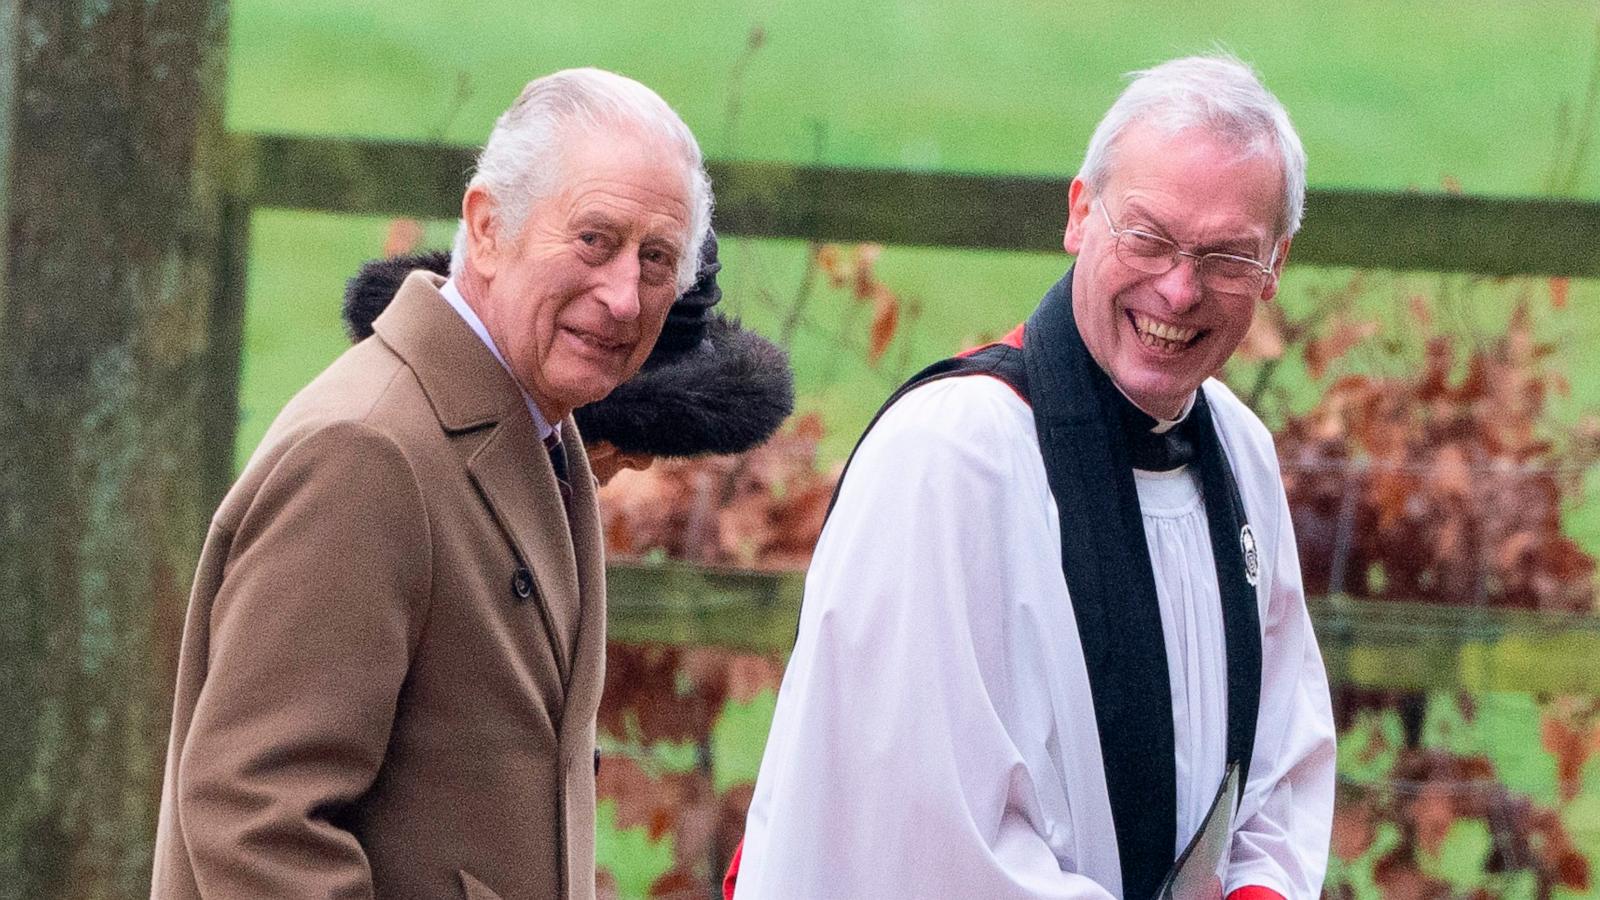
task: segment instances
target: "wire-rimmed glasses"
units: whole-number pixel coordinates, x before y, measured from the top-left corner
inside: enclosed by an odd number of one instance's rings
[[[1117,227],[1111,220],[1105,204],[1097,198],[1095,203],[1099,208],[1114,240],[1114,251],[1118,260],[1134,270],[1153,275],[1165,274],[1177,265],[1180,256],[1195,260],[1200,280],[1206,288],[1216,293],[1236,295],[1255,295],[1262,291],[1276,261],[1277,249],[1275,245],[1271,261],[1265,264],[1253,258],[1221,252],[1200,254],[1185,250],[1169,239],[1137,229]]]

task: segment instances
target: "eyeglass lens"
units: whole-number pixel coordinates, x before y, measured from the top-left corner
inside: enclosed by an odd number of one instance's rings
[[[1209,289],[1222,293],[1252,293],[1264,286],[1265,274],[1258,263],[1239,257],[1216,253],[1200,256],[1197,261],[1201,280]],[[1177,265],[1180,255],[1184,255],[1176,244],[1158,236],[1134,230],[1122,230],[1117,237],[1116,249],[1119,260],[1130,267],[1148,274],[1164,274]]]

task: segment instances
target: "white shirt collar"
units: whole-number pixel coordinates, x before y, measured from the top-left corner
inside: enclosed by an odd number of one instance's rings
[[[1147,415],[1156,420],[1156,424],[1150,429],[1153,434],[1163,434],[1184,421],[1191,412],[1195,403],[1197,391],[1191,393],[1177,416],[1172,419],[1164,419],[1153,415],[1131,399],[1113,379],[1113,383],[1128,402]]]
[[[541,441],[548,439],[555,430],[544,418],[533,399],[516,378],[500,351],[491,338],[484,324],[466,301],[451,278],[438,289],[444,298],[488,349],[512,379],[522,396],[535,425]]]
[[[1176,426],[1185,420],[1191,412],[1194,406],[1197,392],[1192,392],[1176,418],[1168,420],[1157,417],[1157,424],[1151,429],[1153,433],[1159,434],[1164,433]]]

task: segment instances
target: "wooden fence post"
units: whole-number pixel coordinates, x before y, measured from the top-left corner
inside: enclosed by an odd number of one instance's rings
[[[214,404],[233,390],[208,379],[220,350],[212,345],[212,318],[227,319],[226,304],[214,302],[227,153],[222,127],[227,8],[226,0],[0,0],[0,380],[0,897],[128,897],[146,895],[178,639],[190,578],[214,499],[208,433],[235,414]]]

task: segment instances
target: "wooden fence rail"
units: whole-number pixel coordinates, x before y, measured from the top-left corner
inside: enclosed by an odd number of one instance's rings
[[[1544,614],[1522,611],[1321,598],[1311,601],[1310,608],[1331,682],[1337,685],[1412,690],[1514,691],[1600,695],[1600,617]],[[612,640],[714,646],[786,656],[794,638],[803,587],[802,573],[756,573],[702,568],[680,563],[652,565],[613,563],[608,569],[609,625]]]
[[[713,161],[708,165],[716,189],[718,231],[732,235],[1059,253],[1068,178],[843,168],[756,162]],[[1307,194],[1306,225],[1294,245],[1295,264],[1515,275],[1600,276],[1600,203],[1554,199],[1498,198],[1436,193],[1314,189]],[[238,133],[234,147],[246,197],[256,206],[382,216],[451,219],[457,218],[462,190],[475,158],[474,148],[449,145]]]

